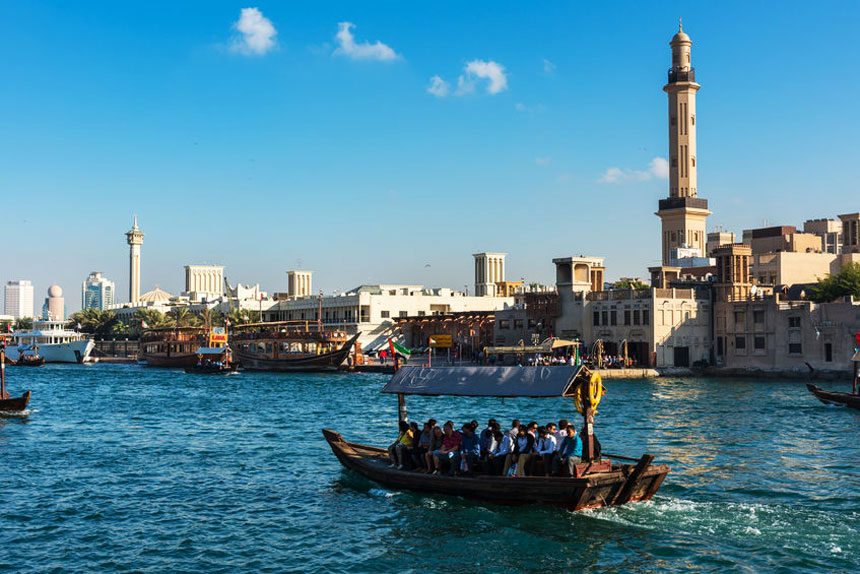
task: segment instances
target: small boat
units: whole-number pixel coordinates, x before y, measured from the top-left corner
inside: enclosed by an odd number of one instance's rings
[[[17,361],[11,364],[17,366],[21,366],[38,367],[43,366],[46,362],[45,358],[39,354],[39,347],[35,345],[31,347],[25,347],[19,346],[18,349],[19,353]]]
[[[405,395],[493,397],[574,397],[583,416],[587,431],[581,433],[583,441],[583,462],[575,467],[574,476],[526,476],[514,479],[497,475],[451,476],[425,474],[390,466],[386,449],[346,441],[339,432],[323,428],[323,434],[334,454],[344,467],[389,488],[410,490],[433,494],[459,496],[508,505],[553,505],[576,511],[589,508],[621,505],[631,502],[649,500],[656,493],[670,470],[667,465],[653,465],[654,456],[646,454],[637,459],[610,455],[615,458],[630,461],[634,464],[617,464],[599,454],[593,432],[593,422],[602,389],[600,376],[584,367],[445,367],[439,368],[407,367],[399,369],[381,392],[398,394],[400,420],[406,420]]]
[[[808,390],[823,403],[827,405],[844,406],[851,408],[860,410],[860,350],[852,357],[853,371],[852,393],[842,392],[826,391],[810,383],[806,385]]]
[[[5,339],[0,339],[0,412],[7,413],[21,413],[26,409],[30,400],[31,394],[30,390],[25,391],[21,397],[12,397],[6,392],[5,377],[6,362],[5,358]]]
[[[231,345],[243,370],[287,372],[328,372],[339,371],[361,333],[349,338],[344,330],[328,330],[320,323],[314,323],[303,321],[258,323],[234,326],[231,335]]]
[[[194,366],[185,368],[185,373],[208,375],[229,374],[236,371],[238,366],[232,359],[232,351],[227,345],[227,336],[226,331],[222,328],[214,328],[210,335],[209,346],[198,348],[196,352],[197,358],[197,362]]]

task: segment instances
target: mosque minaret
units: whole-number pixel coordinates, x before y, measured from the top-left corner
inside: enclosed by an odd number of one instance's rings
[[[127,242],[130,248],[129,287],[129,299],[130,303],[135,304],[139,302],[140,298],[140,269],[141,247],[143,243],[144,233],[139,229],[137,218],[135,214],[132,229],[126,232]]]
[[[658,215],[662,222],[662,266],[672,266],[672,249],[686,247],[696,249],[699,257],[706,257],[706,220],[709,213],[707,200],[699,197],[697,193],[696,118],[696,95],[700,87],[695,78],[695,70],[691,61],[691,39],[683,30],[679,21],[679,30],[670,43],[672,51],[672,66],[668,73],[668,83],[662,88],[668,94],[669,128],[669,197],[659,201]]]

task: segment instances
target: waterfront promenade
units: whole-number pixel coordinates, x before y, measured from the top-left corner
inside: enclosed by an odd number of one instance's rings
[[[318,429],[330,425],[342,430],[347,438],[383,446],[393,437],[397,401],[378,392],[388,376],[363,374],[299,375],[248,373],[212,379],[135,365],[90,365],[55,365],[15,372],[15,388],[32,388],[34,398],[29,418],[0,418],[0,443],[4,464],[0,571],[30,572],[131,571],[219,572],[384,572],[667,571],[728,571],[742,565],[752,571],[825,572],[859,569],[860,448],[855,440],[858,414],[822,406],[796,381],[671,378],[607,381],[596,430],[607,452],[650,452],[673,469],[653,502],[575,514],[551,508],[510,508],[445,497],[390,491],[346,472],[332,456]],[[417,419],[530,418],[541,421],[573,415],[570,400],[411,398],[409,414]]]

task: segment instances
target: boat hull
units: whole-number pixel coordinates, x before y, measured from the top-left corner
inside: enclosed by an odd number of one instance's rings
[[[334,352],[324,354],[293,358],[260,358],[250,353],[243,352],[238,345],[234,349],[234,357],[244,370],[282,372],[331,372],[338,371],[341,367],[353,346],[359,335],[355,335]]]
[[[233,364],[226,368],[220,368],[202,367],[195,365],[191,367],[186,367],[184,371],[188,374],[209,375],[226,375],[237,371],[239,365]]]
[[[455,477],[432,475],[392,468],[388,464],[387,450],[374,447],[346,442],[339,433],[324,428],[323,433],[334,454],[344,467],[386,487],[435,494],[459,496],[506,505],[551,505],[573,510],[619,505],[627,502],[648,500],[656,493],[669,471],[669,467],[664,465],[649,466],[637,474],[632,465],[615,465],[610,472],[593,473],[579,478],[557,477],[526,477],[514,479],[498,476]]]
[[[91,353],[95,345],[93,340],[89,339],[83,339],[66,343],[46,344],[39,344],[38,350],[40,356],[44,359],[46,363],[82,363],[88,361]],[[17,345],[11,345],[6,348],[7,358],[16,363],[20,356]]]
[[[810,392],[823,403],[828,405],[845,406],[851,408],[860,410],[860,395],[856,395],[849,393],[833,392],[824,390],[812,384],[807,383],[807,387]]]
[[[32,393],[29,390],[24,392],[21,397],[14,398],[0,399],[0,412],[13,413],[23,412],[27,407]]]
[[[168,356],[160,355],[152,355],[142,354],[141,359],[146,362],[146,366],[150,367],[171,368],[190,368],[197,364],[198,359],[196,354],[180,354]]]

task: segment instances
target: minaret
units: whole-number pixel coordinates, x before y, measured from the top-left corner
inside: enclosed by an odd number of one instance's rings
[[[140,268],[141,246],[143,243],[144,233],[139,229],[137,218],[135,214],[132,229],[126,232],[127,242],[130,247],[129,288],[129,299],[130,303],[135,304],[139,302],[140,294]]]
[[[709,213],[707,200],[697,197],[696,116],[696,94],[700,87],[695,78],[695,69],[691,64],[691,39],[683,30],[679,19],[679,30],[670,43],[672,50],[672,66],[668,73],[668,82],[662,89],[668,94],[669,114],[669,197],[659,201],[658,215],[662,221],[662,265],[672,266],[670,250],[684,246],[696,249],[701,257],[706,257],[706,219]]]

